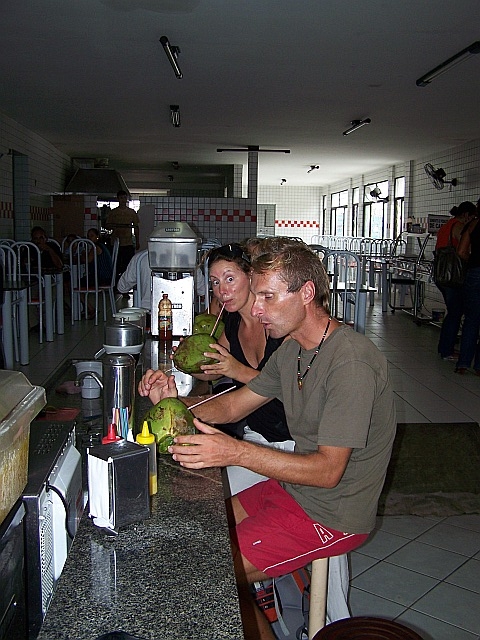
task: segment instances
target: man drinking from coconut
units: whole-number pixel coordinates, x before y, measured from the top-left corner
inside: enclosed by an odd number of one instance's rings
[[[306,565],[317,558],[334,556],[351,551],[364,542],[374,527],[378,499],[383,485],[395,434],[396,423],[393,394],[389,379],[387,361],[369,339],[329,316],[329,282],[320,258],[305,245],[278,247],[274,238],[264,240],[252,263],[251,290],[255,297],[251,313],[274,338],[291,335],[270,357],[263,370],[243,387],[198,406],[193,410],[198,435],[178,436],[168,450],[180,465],[194,469],[235,465],[244,467],[269,478],[230,498],[233,517],[231,541],[246,640],[274,639],[267,619],[255,604],[250,591],[253,582],[283,575]],[[296,444],[294,452],[280,451],[228,436],[210,425],[237,421],[275,398],[283,402],[290,432]],[[174,376],[166,376],[163,372],[148,370],[139,384],[139,393],[157,404],[162,398],[178,396]],[[187,406],[197,403],[198,398],[180,398]]]

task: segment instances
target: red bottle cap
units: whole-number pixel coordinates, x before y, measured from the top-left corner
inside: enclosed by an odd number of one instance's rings
[[[116,423],[112,423],[108,425],[107,434],[107,435],[102,438],[102,444],[106,444],[110,443],[115,442],[122,439],[121,437],[117,435],[116,427]]]

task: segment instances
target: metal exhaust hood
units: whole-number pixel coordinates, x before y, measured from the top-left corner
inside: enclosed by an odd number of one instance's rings
[[[130,192],[121,174],[116,169],[102,168],[79,168],[67,185],[63,193],[66,195],[80,194],[89,195],[95,195],[101,198],[116,198],[118,191],[123,190],[130,196]]]

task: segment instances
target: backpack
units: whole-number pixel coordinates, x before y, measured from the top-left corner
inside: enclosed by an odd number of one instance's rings
[[[308,638],[308,621],[310,598],[310,574],[303,568],[281,577],[254,583],[253,590],[255,601],[269,621],[275,637],[279,640],[302,640]]]
[[[448,245],[440,248],[436,248],[434,252],[433,269],[433,280],[438,286],[449,287],[461,287],[464,283],[466,272],[466,262],[457,253],[452,243],[452,237],[453,225],[450,230]]]

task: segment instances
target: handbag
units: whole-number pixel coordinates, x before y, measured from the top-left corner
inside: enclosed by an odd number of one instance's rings
[[[450,232],[449,243],[447,246],[439,248],[434,251],[433,270],[433,279],[436,285],[442,287],[450,287],[455,288],[463,286],[465,279],[467,267],[467,262],[457,254],[456,250],[452,244],[452,228]]]
[[[310,576],[305,567],[277,578],[254,583],[253,590],[255,601],[269,621],[276,640],[303,640],[308,638],[308,629],[310,594]]]

